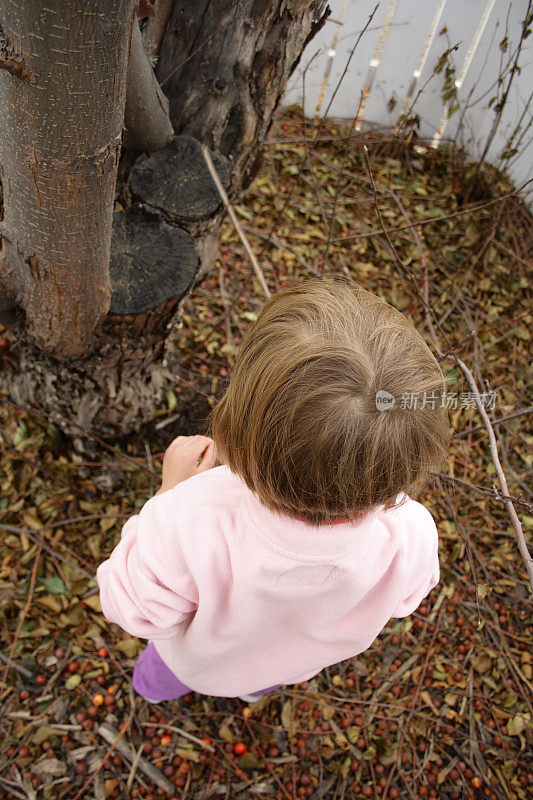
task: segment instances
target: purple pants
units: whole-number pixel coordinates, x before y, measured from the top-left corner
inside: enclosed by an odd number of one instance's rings
[[[193,690],[178,679],[165,664],[159,655],[153,643],[149,643],[138,659],[133,672],[132,684],[135,691],[147,699],[159,702],[175,699],[187,694]],[[280,685],[276,685],[252,694],[258,698],[265,694],[281,687]]]

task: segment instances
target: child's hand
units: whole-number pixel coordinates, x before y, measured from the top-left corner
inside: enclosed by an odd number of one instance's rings
[[[156,494],[160,494],[174,487],[181,482],[214,466],[216,455],[216,449],[212,438],[200,435],[194,436],[178,436],[170,445],[164,454],[162,473],[162,486]]]

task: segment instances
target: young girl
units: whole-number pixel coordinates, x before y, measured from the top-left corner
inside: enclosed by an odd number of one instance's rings
[[[134,670],[133,687],[152,702],[176,698],[190,691],[250,701],[282,685],[305,682],[326,667],[367,650],[390,618],[410,615],[439,580],[438,537],[432,515],[409,495],[421,490],[431,469],[444,463],[449,437],[442,371],[421,336],[402,314],[361,287],[336,279],[314,279],[279,292],[265,305],[243,340],[228,389],[211,416],[212,436],[178,437],[165,453],[161,489],[124,527],[120,543],[97,571],[103,614],[132,635],[151,640]]]

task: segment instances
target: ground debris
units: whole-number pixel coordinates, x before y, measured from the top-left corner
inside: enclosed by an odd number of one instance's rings
[[[111,445],[95,441],[92,451],[75,449],[46,418],[23,412],[6,399],[0,408],[0,606],[2,617],[0,787],[6,799],[21,797],[74,799],[91,775],[95,777],[85,797],[118,798],[190,797],[198,800],[236,798],[442,797],[446,800],[526,800],[530,778],[533,663],[527,632],[533,621],[525,576],[505,505],[494,490],[494,471],[484,427],[459,369],[445,366],[453,436],[448,473],[434,475],[434,485],[420,498],[438,521],[442,580],[409,619],[392,620],[365,654],[327,669],[309,683],[284,688],[250,707],[232,698],[221,711],[213,698],[190,694],[178,702],[136,706],[128,678],[142,643],[106,622],[98,605],[95,570],[117,543],[123,522],[158,489],[162,452],[175,435],[204,432],[206,417],[225,389],[239,343],[262,305],[262,294],[233,226],[223,225],[219,265],[186,300],[176,340],[182,356],[176,378],[156,421],[136,436]],[[476,179],[476,195],[465,202],[465,187],[474,168],[458,153],[375,133],[355,133],[329,122],[303,123],[295,114],[284,114],[275,124],[259,176],[235,206],[272,292],[313,274],[342,274],[389,301],[413,321],[431,346],[422,300],[425,279],[436,332],[473,369],[486,398],[510,492],[525,531],[533,528],[532,496],[527,480],[533,439],[527,396],[531,321],[530,214],[507,179],[486,164]],[[8,331],[0,331],[0,358],[9,369],[10,343]],[[103,762],[105,753],[129,718],[128,731]],[[377,195],[373,192],[362,147],[366,143]]]

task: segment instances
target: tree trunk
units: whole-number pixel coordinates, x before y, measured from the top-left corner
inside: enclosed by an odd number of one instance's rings
[[[201,155],[201,143],[211,147],[213,161],[223,183],[233,197],[250,182],[260,163],[261,149],[285,85],[306,44],[325,20],[325,0],[220,0],[175,0],[160,52],[156,73],[170,104],[170,116],[177,135],[164,149],[138,158],[126,152],[121,160],[118,197],[122,209],[115,213],[111,266],[113,297],[111,313],[97,331],[97,348],[91,357],[65,364],[36,353],[23,340],[18,342],[19,372],[0,377],[0,388],[7,388],[18,403],[39,406],[62,430],[78,436],[84,429],[106,438],[136,430],[164,404],[165,392],[173,387],[181,363],[178,345],[179,298],[208,271],[216,258],[219,225],[224,210]]]
[[[114,194],[124,115],[126,78],[134,9],[134,0],[79,0],[75,3],[50,0],[44,5],[36,0],[3,0],[1,11],[0,92],[0,157],[4,195],[4,210],[2,266],[4,291],[25,311],[27,331],[38,346],[61,357],[82,356],[88,349],[92,334],[108,310],[111,298],[109,261]]]
[[[271,124],[273,114],[305,46],[325,20],[325,0],[198,0],[192,10],[190,0],[175,0],[173,9],[160,50],[156,73],[170,103],[170,117],[176,134],[187,134],[196,138],[213,150],[232,158],[231,194],[245,187],[253,177],[255,164]]]
[[[323,24],[329,11],[324,12],[325,0],[199,0],[192,9],[189,0],[175,0],[160,49],[156,74],[169,101],[169,114],[176,134],[187,134],[230,160],[231,170],[228,195],[235,196],[250,183],[260,167],[263,145],[271,125],[274,112],[305,46]],[[198,279],[209,272],[216,258],[220,223],[224,209],[204,223],[203,230],[196,234],[195,241],[202,256]]]

